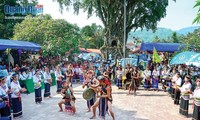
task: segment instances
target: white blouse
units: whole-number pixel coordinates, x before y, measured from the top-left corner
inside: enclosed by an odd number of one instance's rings
[[[145,78],[150,78],[151,74],[151,71],[149,70],[145,70],[144,73]]]
[[[180,89],[181,93],[186,93],[191,90],[192,86],[191,83],[184,83]]]
[[[124,71],[120,70],[117,70],[116,73],[118,79],[122,79],[123,73],[124,75]]]
[[[50,78],[51,80],[51,74],[48,72],[44,72],[44,83],[50,83],[49,80]]]
[[[35,89],[39,89],[41,86],[41,78],[38,76],[34,75],[33,78],[34,87]]]
[[[193,98],[195,98],[200,99],[200,87],[199,87],[195,89],[193,93]]]
[[[62,76],[61,71],[57,71],[56,69],[55,74],[55,76],[57,81],[60,81],[60,78],[58,78]]]
[[[14,82],[13,80],[11,83],[11,88],[12,92],[11,96],[12,98],[16,98],[20,97],[20,93],[21,87],[19,83],[19,81]]]
[[[153,73],[152,74],[154,78],[158,78],[159,74],[160,75],[159,71],[153,71]]]
[[[8,88],[6,84],[2,85],[4,86],[0,86],[0,96],[5,96],[6,98],[7,94]]]

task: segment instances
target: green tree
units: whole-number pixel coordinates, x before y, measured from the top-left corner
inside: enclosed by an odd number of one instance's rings
[[[74,9],[76,14],[78,14],[80,9],[82,9],[86,12],[88,13],[88,17],[89,17],[95,14],[98,18],[99,17],[104,25],[104,44],[101,48],[102,53],[103,53],[105,58],[108,58],[108,54],[112,54],[114,56],[112,57],[118,56],[122,56],[123,54],[122,50],[124,42],[123,43],[124,21],[124,4],[123,0],[73,0],[75,1],[67,0],[57,0],[60,4],[61,9],[63,9],[65,5],[66,6],[68,7],[73,6]],[[166,15],[166,8],[168,5],[168,0],[150,0],[152,1],[146,0],[126,0],[126,29],[126,39],[127,37],[129,32],[133,29],[135,30],[139,28],[144,28],[151,29],[155,30],[157,26],[157,22],[161,20],[161,18],[165,17]],[[113,41],[117,43],[117,47],[112,45]]]
[[[182,40],[185,45],[186,43],[186,48],[185,46],[184,50],[191,51],[195,51],[200,52],[200,29],[196,29],[193,33],[189,33],[188,35],[183,37]]]
[[[80,47],[87,48],[94,48],[98,49],[103,45],[103,41],[102,37],[103,29],[101,26],[97,26],[94,22],[91,26],[88,25],[82,28],[80,32],[82,39],[80,42]]]
[[[159,36],[156,36],[153,41],[154,42],[161,42],[159,38],[157,37]]]
[[[179,43],[179,38],[177,37],[177,33],[175,32],[174,31],[172,35],[171,39],[172,37],[172,42],[175,43]]]
[[[194,8],[199,8],[199,10],[197,14],[197,17],[194,19],[193,24],[196,23],[200,23],[200,0],[196,0],[196,4],[195,4]]]
[[[44,55],[64,55],[67,51],[71,50],[70,51],[74,52],[78,50],[78,42],[80,38],[79,31],[80,31],[78,27],[72,24],[71,24],[64,20],[60,19],[54,20],[48,15],[40,15],[32,19],[31,16],[27,16],[26,19],[19,24],[16,25],[14,29],[14,35],[13,39],[17,39],[30,41],[38,43],[43,46],[43,49]]]

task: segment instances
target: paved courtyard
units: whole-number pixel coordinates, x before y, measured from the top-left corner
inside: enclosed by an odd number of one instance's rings
[[[179,106],[173,104],[173,103],[172,99],[168,96],[166,92],[161,91],[157,92],[153,91],[146,91],[142,89],[138,90],[137,95],[138,96],[132,96],[134,95],[127,96],[127,91],[123,90],[119,90],[114,85],[113,87],[113,110],[115,114],[116,118],[116,120],[190,120],[191,118],[192,110],[192,106],[190,103],[189,114],[189,118],[185,118],[180,115],[179,116],[178,110],[179,112]],[[86,102],[82,97],[82,93],[84,90],[81,85],[77,84],[74,87],[75,95],[77,99],[76,102],[77,113],[74,115],[69,114],[71,113],[63,112],[58,112],[59,110],[57,103],[62,99],[61,95],[56,94],[56,88],[55,86],[51,87],[52,97],[52,98],[47,99],[43,100],[43,104],[35,104],[34,99],[34,93],[28,95],[24,94],[22,95],[23,105],[23,117],[18,119],[19,120],[60,120],[64,119],[77,120],[88,120],[92,116],[92,112],[86,112],[87,110]],[[105,120],[111,120],[111,116],[107,115]],[[97,118],[97,120],[100,120],[100,118]],[[192,103],[192,101],[189,102]]]

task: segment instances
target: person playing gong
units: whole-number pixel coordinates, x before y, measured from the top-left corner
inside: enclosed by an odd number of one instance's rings
[[[93,72],[92,71],[88,71],[86,75],[86,77],[83,83],[83,86],[82,86],[84,89],[85,85],[88,89],[90,85],[93,84]],[[94,104],[96,99],[96,96],[95,93],[91,100],[87,100],[87,104],[88,110],[87,112],[90,112],[91,110],[91,106]]]
[[[96,117],[96,108],[99,107],[99,116],[103,118],[104,120],[105,118],[105,116],[107,112],[107,107],[113,120],[115,120],[114,111],[113,113],[112,106],[112,96],[111,94],[112,90],[111,85],[108,80],[105,79],[104,76],[100,76],[98,77],[99,83],[100,88],[99,86],[95,91],[100,93],[100,95],[96,95],[98,96],[96,97],[100,99],[96,101],[92,107],[93,112],[93,116],[89,119],[95,119]]]

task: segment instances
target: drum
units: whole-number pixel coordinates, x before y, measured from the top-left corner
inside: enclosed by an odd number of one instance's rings
[[[87,89],[83,91],[83,98],[86,100],[90,100],[94,97],[95,93],[95,91],[93,89],[89,88],[87,88]]]

